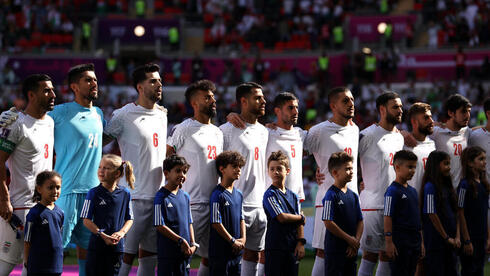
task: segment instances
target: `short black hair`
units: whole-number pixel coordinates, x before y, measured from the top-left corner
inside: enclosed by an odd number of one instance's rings
[[[163,169],[164,171],[168,171],[170,172],[174,167],[179,166],[183,166],[185,170],[188,170],[190,167],[190,165],[189,165],[184,157],[180,156],[174,154],[166,158],[163,163]]]
[[[141,65],[135,68],[133,72],[132,73],[133,86],[137,91],[137,85],[141,82],[147,79],[146,73],[160,72],[160,68],[158,64],[152,63],[146,63],[148,64]]]
[[[340,152],[336,152],[331,155],[328,161],[328,169],[331,174],[333,170],[338,169],[343,165],[349,162],[353,162],[353,157],[347,153],[343,151],[338,151]]]
[[[388,101],[396,99],[401,97],[396,93],[394,92],[386,92],[377,97],[376,102],[376,108],[378,111],[379,113],[380,109],[380,106],[387,106],[385,105],[389,102]]]
[[[483,107],[484,105],[484,111],[486,116],[486,112],[490,111],[490,97],[487,97],[484,102]],[[486,118],[489,119],[490,119],[490,118]]]
[[[52,81],[52,80],[48,75],[44,74],[32,74],[25,78],[22,85],[22,92],[27,102],[28,100],[28,91],[36,91],[39,87],[39,82],[44,81]]]
[[[462,107],[467,108],[472,106],[472,105],[469,100],[465,97],[459,94],[453,94],[445,101],[444,105],[444,109],[446,113],[447,116],[449,116],[448,112],[451,111],[451,112],[455,112],[460,108]]]
[[[293,93],[287,92],[281,92],[274,98],[273,105],[274,108],[281,108],[286,102],[294,100],[298,101],[298,99]]]
[[[236,89],[236,100],[238,105],[240,105],[240,100],[242,97],[246,97],[250,95],[251,94],[253,89],[263,89],[262,86],[254,82],[247,82],[239,85]]]
[[[50,171],[46,170],[41,172],[36,176],[35,183],[36,186],[42,187],[46,181],[55,177],[62,179],[61,175],[55,171]],[[35,187],[32,201],[35,202],[39,202],[42,198],[41,199],[41,194],[38,192],[36,188]]]
[[[331,89],[328,93],[328,103],[331,104],[334,102],[337,97],[338,94],[348,92],[346,91],[350,91],[347,87],[339,86],[341,87],[336,87]]]
[[[68,76],[68,84],[77,83],[78,83],[81,77],[82,77],[82,73],[83,73],[87,71],[95,71],[95,69],[94,64],[90,63],[86,64],[82,64],[74,66],[69,69]]]
[[[216,87],[215,85],[212,81],[204,79],[193,83],[189,86],[187,88],[185,92],[185,97],[187,101],[190,105],[192,97],[199,91],[210,91],[214,93],[216,92]]]
[[[220,167],[224,167],[225,169],[230,163],[232,166],[236,166],[243,167],[245,164],[245,159],[239,152],[233,151],[224,151],[216,157],[216,169],[219,176],[222,177],[222,173],[219,169]]]
[[[393,163],[395,164],[400,162],[409,161],[417,161],[417,156],[411,151],[405,150],[401,150],[397,152],[396,152],[393,158]]]

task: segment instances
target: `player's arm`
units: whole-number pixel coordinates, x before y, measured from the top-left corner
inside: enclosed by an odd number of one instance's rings
[[[190,244],[193,246],[190,246],[192,254],[190,255],[194,254],[197,249],[197,246],[195,245],[195,241],[193,225],[191,222],[189,225],[190,240]]]
[[[239,239],[242,244],[245,245],[246,241],[246,227],[244,219],[241,219],[240,224],[240,239]]]
[[[384,227],[385,237],[386,247],[385,251],[388,258],[392,259],[396,257],[398,255],[397,250],[393,242],[392,237],[392,217],[385,214],[384,219]]]
[[[327,230],[334,235],[339,238],[345,240],[348,244],[348,245],[357,249],[359,248],[359,242],[356,237],[352,236],[348,234],[344,231],[332,220],[324,220],[324,224]],[[362,229],[361,232],[362,234]]]
[[[304,226],[301,224],[299,224],[297,228],[297,243],[295,249],[295,255],[298,260],[299,260],[303,259],[305,255],[304,242],[305,242],[304,235]]]
[[[245,129],[246,125],[245,121],[241,118],[239,114],[232,112],[231,112],[226,116],[227,122],[230,122],[234,127],[242,129]]]
[[[115,232],[110,236],[118,241],[117,242],[117,243],[123,238],[130,229],[131,228],[133,223],[133,219],[129,219],[131,220],[126,220],[123,226],[119,231]]]
[[[192,255],[192,253],[191,248],[189,244],[184,238],[177,234],[171,229],[168,226],[164,225],[160,225],[156,226],[157,231],[167,238],[173,241],[177,244],[180,244],[181,252],[188,256]]]
[[[114,140],[115,140],[115,138],[105,133],[103,133],[103,146],[105,146]]]
[[[27,267],[27,261],[29,256],[31,244],[30,242],[25,241],[24,244],[24,262],[23,264],[26,269]]]
[[[272,218],[276,218],[280,224],[298,223],[304,225],[306,220],[303,214],[293,214],[285,212],[283,210],[273,194],[265,194],[264,197],[263,203],[265,211],[269,213]]]
[[[239,239],[235,239],[226,229],[222,223],[222,220],[220,210],[220,202],[219,198],[215,198],[212,194],[211,201],[211,226],[224,240],[229,242],[231,246],[234,253],[237,253],[244,248],[245,242],[241,240],[244,237],[245,231],[242,232],[242,227],[245,225],[243,220],[240,221],[241,235],[244,235]]]
[[[10,198],[6,180],[7,176],[6,172],[7,170],[6,166],[6,162],[10,155],[10,154],[4,151],[0,150],[0,215],[4,220],[9,221],[11,217],[13,212],[13,208],[10,201]]]
[[[460,223],[460,227],[464,252],[467,255],[472,255],[473,253],[473,246],[470,239],[469,232],[467,226],[466,220],[464,214],[464,206],[466,198],[466,195],[468,192],[466,188],[463,183],[460,183],[460,187],[458,187],[458,209],[457,213]]]
[[[394,215],[395,203],[397,198],[396,193],[392,191],[389,186],[386,192],[385,196],[384,211],[384,232],[386,248],[385,247],[385,252],[388,258],[393,259],[398,255],[397,250],[393,242],[392,235],[392,216]]]

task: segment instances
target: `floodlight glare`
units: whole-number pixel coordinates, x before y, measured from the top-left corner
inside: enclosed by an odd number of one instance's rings
[[[386,30],[387,26],[388,25],[384,22],[382,22],[378,24],[377,29],[380,34],[384,34]]]
[[[145,28],[143,26],[139,25],[135,27],[134,30],[134,34],[139,37],[143,36],[145,33]]]

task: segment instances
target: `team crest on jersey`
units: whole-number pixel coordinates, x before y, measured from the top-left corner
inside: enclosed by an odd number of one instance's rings
[[[3,247],[2,246],[2,250],[4,253],[8,253],[12,244],[10,243],[12,242],[5,241]]]

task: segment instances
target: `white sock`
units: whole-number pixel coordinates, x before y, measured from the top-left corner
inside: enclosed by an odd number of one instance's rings
[[[128,264],[123,261],[121,262],[121,266],[119,270],[118,276],[128,276],[131,270],[132,266],[133,265]]]
[[[376,263],[370,261],[363,258],[362,258],[358,273],[358,276],[372,276],[373,274]],[[378,268],[379,270],[379,267]]]
[[[241,275],[246,276],[256,276],[257,274],[258,267],[258,263],[247,261],[243,259],[242,258],[241,271]]]
[[[209,267],[205,265],[201,262],[198,270],[198,274],[196,275],[201,276],[209,276]]]
[[[157,262],[157,257],[158,256],[154,255],[152,256],[144,257],[138,259],[139,263],[138,269],[137,272],[137,276],[147,276],[151,275],[154,276],[155,274],[155,269]]]
[[[8,276],[12,271],[16,265],[16,264],[9,263],[2,260],[0,260],[0,276]]]
[[[265,264],[262,263],[258,263],[257,274],[259,276],[264,276],[265,272]]]
[[[325,262],[324,258],[322,258],[316,255],[313,267],[311,276],[324,276],[325,274]]]
[[[27,276],[27,270],[25,266],[23,265],[22,269],[21,276]]]
[[[383,261],[379,261],[376,273],[376,276],[390,276],[391,274],[391,270],[389,264],[389,262]]]

